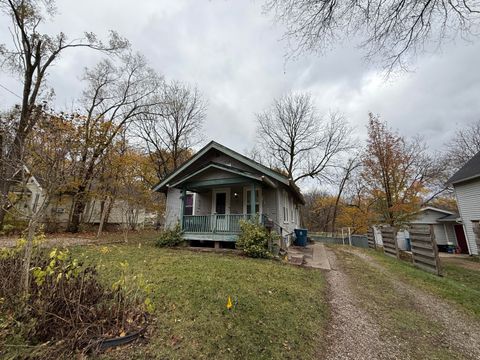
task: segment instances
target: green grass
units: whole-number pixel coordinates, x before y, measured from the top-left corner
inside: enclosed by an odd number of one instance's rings
[[[379,252],[373,251],[368,251],[368,255],[372,256],[382,265],[392,272],[401,279],[410,283],[415,286],[427,291],[448,301],[478,320],[480,320],[480,272],[472,269],[467,269],[461,266],[450,264],[446,264],[442,265],[443,273],[442,277],[437,276],[416,268],[411,264],[404,261],[400,261],[386,256]]]
[[[119,263],[126,260],[134,273],[141,274],[154,285],[155,320],[150,329],[149,341],[145,345],[128,348],[105,354],[106,358],[163,359],[213,358],[218,359],[241,358],[270,359],[311,359],[322,347],[322,337],[327,318],[327,307],[325,299],[325,282],[321,272],[299,268],[268,260],[249,259],[237,256],[208,253],[198,253],[182,250],[159,249],[151,245],[110,245],[106,254],[100,251],[103,247],[77,247],[73,249],[75,254],[99,265],[99,270],[103,280],[110,283],[116,280],[120,273]],[[228,296],[238,300],[236,307],[231,311],[225,310]]]
[[[350,277],[357,304],[373,317],[382,329],[381,337],[389,338],[400,347],[406,358],[417,359],[442,359],[463,358],[448,347],[448,340],[443,335],[445,331],[440,325],[416,308],[415,300],[406,293],[398,291],[387,276],[364,260],[350,253],[343,251],[341,247],[332,246],[343,269]]]

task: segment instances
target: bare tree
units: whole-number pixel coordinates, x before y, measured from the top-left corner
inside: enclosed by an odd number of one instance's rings
[[[51,93],[47,92],[45,88],[47,72],[64,51],[71,48],[86,47],[111,53],[124,49],[129,44],[116,33],[112,32],[108,43],[104,44],[92,33],[85,33],[83,37],[79,39],[69,40],[63,32],[54,36],[39,32],[39,28],[47,16],[55,16],[55,0],[0,0],[0,11],[7,14],[11,20],[12,47],[8,48],[5,44],[0,44],[0,68],[18,74],[22,81],[23,85],[19,115],[14,127],[12,141],[8,149],[2,156],[0,167],[0,225],[2,224],[8,202],[8,194],[13,180],[13,176],[21,167],[25,143],[29,135],[43,113],[44,108],[39,102],[49,100]]]
[[[353,156],[347,159],[344,164],[340,166],[337,176],[337,181],[335,181],[338,185],[338,189],[336,197],[335,202],[332,218],[332,232],[335,232],[336,228],[336,223],[339,207],[340,202],[342,198],[344,191],[348,184],[354,172],[361,167],[362,163],[358,153]]]
[[[191,156],[191,147],[202,141],[200,135],[206,111],[206,104],[197,88],[192,88],[178,81],[174,81],[164,85],[161,100],[153,110],[151,114],[137,122],[136,131],[137,136],[142,139],[148,153],[156,167],[158,178],[163,178]]]
[[[78,232],[82,216],[88,199],[87,194],[99,164],[105,155],[117,135],[133,121],[145,117],[159,102],[158,90],[163,80],[146,63],[145,59],[137,54],[129,54],[122,57],[122,61],[118,66],[109,60],[104,60],[91,70],[86,70],[85,79],[88,84],[83,96],[84,115],[77,116],[80,149],[78,155],[77,186],[75,190],[73,211],[69,225],[69,231]]]
[[[335,161],[338,156],[351,148],[350,139],[351,130],[342,116],[335,113],[330,114],[330,121],[325,121],[318,114],[313,104],[311,95],[307,93],[294,93],[275,100],[272,107],[264,112],[257,115],[258,123],[258,145],[270,158],[272,164],[295,182],[308,177],[315,178],[325,178],[327,170],[337,165]]]
[[[335,42],[350,38],[360,38],[360,46],[364,48],[369,59],[380,59],[386,69],[390,71],[397,67],[404,68],[420,52],[427,50],[437,50],[444,42],[458,37],[467,38],[478,34],[480,22],[480,1],[422,0],[389,0],[385,1],[367,0],[266,0],[265,8],[267,12],[273,12],[277,20],[283,22],[287,28],[285,36],[294,43],[293,52],[322,51]]]
[[[457,130],[451,140],[446,144],[447,150],[446,159],[452,172],[456,171],[468,161],[473,156],[480,151],[480,120],[478,121],[469,123],[466,127]]]

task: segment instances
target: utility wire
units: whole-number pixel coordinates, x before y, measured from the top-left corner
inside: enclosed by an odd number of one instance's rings
[[[20,99],[22,99],[22,97],[12,91],[6,87],[4,85],[0,84],[0,87],[12,94]]]

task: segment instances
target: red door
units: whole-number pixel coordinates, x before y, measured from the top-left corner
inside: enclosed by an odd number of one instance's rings
[[[461,249],[461,253],[468,254],[468,248],[465,235],[464,230],[462,225],[454,225],[455,232],[457,240],[458,247]]]

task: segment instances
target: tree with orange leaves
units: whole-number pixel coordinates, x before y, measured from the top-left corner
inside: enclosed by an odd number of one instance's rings
[[[415,211],[419,209],[422,203],[422,195],[427,192],[426,186],[437,174],[435,163],[427,153],[425,143],[419,138],[408,140],[389,128],[387,124],[377,116],[369,114],[367,149],[363,157],[363,169],[362,177],[368,193],[373,199],[375,209],[382,221],[391,225],[398,225],[408,222]]]

